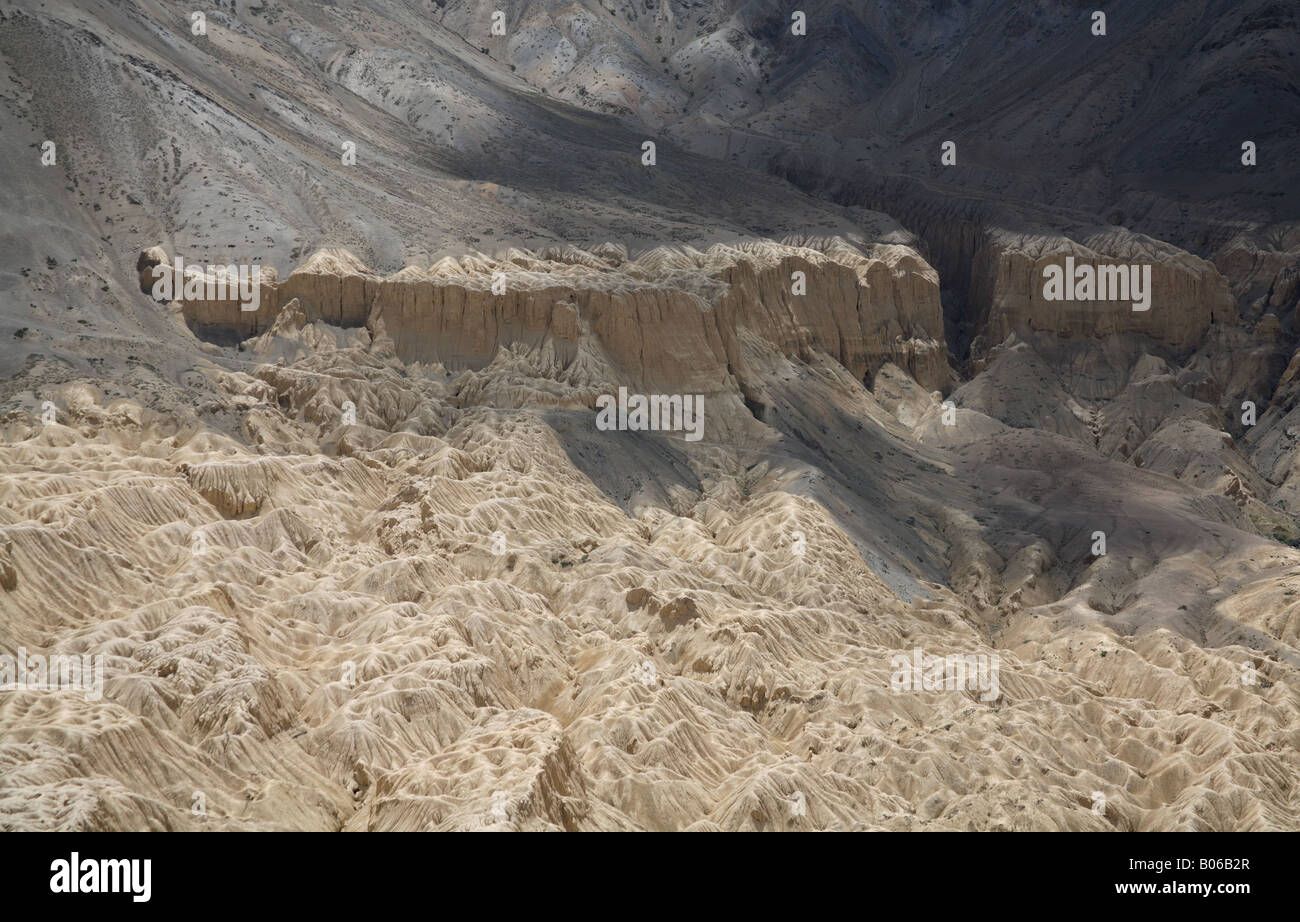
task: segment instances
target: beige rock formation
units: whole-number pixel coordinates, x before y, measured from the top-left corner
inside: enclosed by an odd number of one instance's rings
[[[1236,459],[1232,478],[1216,470],[1235,450],[1224,432],[1207,451],[1203,403],[1147,435],[1126,465],[1050,422],[1050,399],[1071,402],[1072,375],[1030,402],[994,398],[1044,343],[1008,346],[958,399],[953,426],[943,422],[941,397],[886,360],[865,388],[859,374],[889,351],[848,308],[864,277],[817,251],[771,259],[727,256],[720,276],[685,270],[715,254],[658,254],[685,269],[635,264],[602,289],[584,265],[567,288],[539,271],[536,286],[494,302],[482,293],[488,275],[438,270],[379,282],[365,327],[337,328],[295,294],[265,331],[241,344],[248,370],[203,368],[207,402],[147,408],[78,383],[50,393],[60,419],[42,425],[37,395],[5,418],[0,454],[0,647],[105,656],[102,700],[68,689],[0,694],[0,819],[6,829],[612,830],[617,829],[1281,829],[1295,826],[1297,625],[1289,598],[1300,553],[1256,533],[1250,519],[1269,489]],[[734,387],[717,412],[743,414],[695,445],[672,433],[595,433],[589,401],[608,373],[626,371],[664,388]],[[998,658],[998,686],[898,690],[898,661],[921,655]],[[1175,367],[1149,356],[1132,361],[1117,399],[1177,380]],[[802,315],[780,288],[794,265],[824,286]],[[635,336],[665,317],[693,316],[714,338]],[[671,288],[635,276],[680,271]],[[656,358],[643,369],[632,361],[634,342]],[[1009,426],[970,406],[1019,414]],[[1098,528],[1111,543],[1102,557],[1089,548]],[[716,357],[702,369],[669,355]]]
[[[1162,242],[1124,232],[1097,233],[1076,242],[1066,238],[1037,235],[1018,235],[1000,231],[988,234],[973,266],[972,298],[985,322],[987,343],[994,346],[1017,328],[1083,336],[1104,336],[1127,333],[1143,334],[1177,351],[1190,352],[1213,324],[1232,325],[1239,315],[1227,282],[1211,263]],[[1134,310],[1133,300],[1078,301],[1047,300],[1044,296],[1044,268],[1064,265],[1065,258],[1072,257],[1076,266],[1151,266],[1150,307],[1144,311]]]
[[[543,255],[514,251],[499,260],[481,256],[444,260],[424,271],[412,267],[379,279],[347,252],[319,252],[280,283],[264,282],[258,311],[244,311],[232,300],[182,300],[179,306],[197,335],[244,339],[267,330],[286,304],[295,299],[304,322],[319,321],[341,327],[381,327],[403,361],[439,364],[450,370],[481,369],[493,361],[500,349],[521,347],[552,376],[598,384],[597,375],[654,393],[671,391],[712,395],[747,387],[745,336],[757,336],[788,356],[823,351],[860,378],[867,378],[888,361],[899,365],[932,390],[951,387],[936,274],[915,251],[900,245],[854,245],[837,238],[783,243],[761,242],[737,247],[715,246],[706,251],[656,249],[628,262],[616,247],[609,259],[576,249]],[[165,257],[155,248],[139,257],[142,266]]]

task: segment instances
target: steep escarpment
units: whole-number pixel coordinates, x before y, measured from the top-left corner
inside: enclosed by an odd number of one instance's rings
[[[1013,332],[1046,331],[1068,336],[1100,338],[1126,334],[1144,335],[1184,356],[1196,348],[1213,325],[1233,325],[1241,318],[1236,298],[1258,301],[1249,312],[1252,320],[1269,310],[1289,316],[1296,295],[1291,279],[1299,262],[1294,252],[1279,251],[1247,234],[1210,260],[1171,244],[1113,224],[1104,224],[1077,210],[988,195],[947,195],[934,179],[882,176],[840,181],[799,156],[777,158],[773,170],[801,186],[844,202],[885,211],[898,217],[918,237],[914,245],[940,273],[949,348],[957,358],[978,361]],[[1067,258],[1074,271],[1086,266],[1093,272],[1114,267],[1150,267],[1149,302],[1134,309],[1134,298],[1107,297],[1094,286],[1093,293],[1075,297],[1072,285],[1065,299],[1049,299],[1045,294],[1046,269],[1065,269]]]
[[[1228,283],[1211,263],[1169,245],[1117,229],[1085,235],[1080,241],[1044,234],[1013,234],[1003,231],[989,233],[973,259],[971,298],[987,343],[996,345],[1015,329],[1032,329],[1079,336],[1102,337],[1124,333],[1141,334],[1184,354],[1196,346],[1213,323],[1232,325],[1239,317]],[[1067,258],[1078,273],[1083,266],[1094,274],[1117,267],[1123,273],[1149,272],[1149,290],[1144,292],[1146,303],[1137,304],[1137,292],[1124,283],[1129,297],[1048,300],[1045,289],[1048,269],[1064,270]],[[1092,286],[1093,295],[1100,294],[1098,286]]]
[[[731,378],[747,378],[742,330],[795,357],[819,349],[863,380],[889,361],[907,370],[930,389],[946,390],[953,382],[944,345],[937,273],[913,250],[894,244],[854,244],[834,238],[651,251],[630,261],[618,247],[588,252],[570,248],[537,254],[514,250],[497,259],[479,255],[444,259],[424,270],[412,266],[382,279],[345,252],[319,253],[281,282],[263,282],[256,310],[243,310],[235,297],[178,301],[185,319],[199,335],[225,341],[242,340],[268,328],[283,306],[296,299],[307,320],[384,330],[402,361],[439,364],[448,369],[482,368],[494,360],[499,349],[522,348],[563,377],[595,383],[595,374],[654,392],[698,392],[713,395],[732,388]],[[141,254],[142,273],[169,272],[164,253]]]

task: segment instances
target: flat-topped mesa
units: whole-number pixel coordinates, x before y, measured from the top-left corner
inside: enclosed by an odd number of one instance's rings
[[[608,243],[591,251],[555,246],[538,254],[516,249],[496,258],[478,254],[442,259],[428,268],[408,267],[386,278],[375,274],[344,250],[319,251],[283,281],[263,282],[256,310],[247,310],[233,298],[180,300],[183,317],[198,336],[228,342],[240,342],[269,328],[281,307],[296,298],[307,318],[345,327],[382,325],[403,362],[441,363],[449,369],[478,369],[490,363],[500,347],[550,348],[562,362],[572,361],[582,344],[598,350],[647,390],[714,392],[728,388],[728,376],[745,377],[741,329],[793,357],[820,349],[863,379],[890,361],[908,370],[927,388],[946,389],[950,384],[937,273],[914,251],[905,246],[857,244],[834,238],[715,246],[706,250],[660,247],[629,261],[625,249]],[[140,256],[141,286],[153,266],[167,263],[166,255],[155,247]]]
[[[1212,323],[1237,323],[1239,313],[1229,285],[1213,264],[1166,243],[1116,228],[1086,236],[1078,242],[1063,236],[990,231],[974,258],[971,294],[987,347],[995,346],[1016,329],[1030,329],[1085,336],[1106,336],[1119,333],[1143,333],[1181,353],[1194,349]]]

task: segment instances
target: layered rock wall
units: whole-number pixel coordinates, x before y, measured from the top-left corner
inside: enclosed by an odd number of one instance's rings
[[[764,242],[701,251],[658,249],[630,262],[613,249],[596,254],[569,250],[538,256],[516,250],[500,261],[474,257],[443,260],[426,270],[410,267],[382,279],[344,252],[319,253],[282,282],[263,282],[257,310],[243,310],[236,300],[180,300],[186,321],[199,336],[239,341],[266,331],[283,305],[296,298],[307,318],[345,327],[382,325],[404,362],[441,363],[449,369],[480,368],[491,362],[500,347],[549,348],[561,363],[572,362],[582,346],[597,352],[633,382],[652,392],[684,391],[715,392],[729,388],[729,376],[744,377],[744,356],[737,333],[744,328],[790,356],[821,350],[863,379],[890,361],[908,370],[927,387],[946,390],[953,380],[947,361],[937,274],[915,251],[903,246],[856,246],[838,238],[796,244]],[[140,256],[141,277],[167,258],[156,248]],[[795,273],[802,273],[803,293],[796,293]]]
[[[995,345],[1016,329],[1037,330],[1095,338],[1124,333],[1144,334],[1180,353],[1189,351],[1197,345],[1212,324],[1228,324],[1238,321],[1237,306],[1227,281],[1211,263],[1169,245],[1125,232],[1095,234],[1078,243],[1067,238],[997,231],[986,234],[983,246],[975,253],[970,295],[988,345]],[[1150,304],[1147,310],[1134,310],[1133,300],[1047,300],[1044,295],[1045,268],[1064,265],[1069,256],[1076,266],[1150,266]]]

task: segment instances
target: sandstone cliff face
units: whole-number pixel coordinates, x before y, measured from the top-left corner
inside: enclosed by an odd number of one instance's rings
[[[1211,324],[1235,323],[1239,314],[1227,282],[1212,264],[1165,243],[1121,231],[1093,234],[1077,242],[1066,237],[991,231],[975,254],[971,288],[972,302],[983,322],[984,337],[989,346],[995,345],[1016,329],[1037,330],[1082,336],[1102,337],[1120,333],[1144,334],[1182,353],[1195,347]],[[1133,301],[1047,300],[1044,296],[1044,268],[1064,265],[1067,257],[1073,257],[1075,265],[1151,265],[1150,306],[1146,311],[1133,310]]]
[[[319,252],[281,283],[262,283],[258,310],[248,311],[232,300],[180,301],[184,317],[198,335],[242,341],[269,329],[282,306],[297,298],[304,319],[345,327],[383,328],[403,362],[439,363],[449,370],[479,369],[492,362],[500,349],[520,348],[589,383],[624,383],[652,392],[723,393],[746,379],[742,329],[792,357],[818,350],[836,359],[861,381],[890,361],[911,372],[926,388],[946,390],[952,382],[944,340],[937,274],[913,249],[896,245],[861,246],[835,238],[782,243],[767,241],[699,250],[659,248],[629,262],[616,246],[589,252],[569,248],[538,254],[515,250],[498,260],[480,256],[443,260],[424,271],[413,266],[382,279],[344,251]],[[142,267],[167,259],[156,247],[140,257]],[[796,273],[802,273],[803,293],[796,293]]]
[[[773,252],[758,248],[744,248],[722,277],[730,285],[719,305],[722,316],[736,319],[723,327],[744,327],[777,346],[785,354],[798,355],[817,348],[836,359],[860,380],[874,375],[888,361],[906,369],[926,387],[945,390],[953,383],[947,360],[937,274],[911,247],[876,245],[865,254],[838,241],[807,241],[807,246],[795,252]],[[808,282],[807,295],[792,295],[791,279],[794,272],[803,272]]]
[[[554,248],[538,253],[514,249],[497,258],[474,254],[380,277],[345,250],[320,251],[282,282],[263,282],[258,310],[248,312],[232,301],[181,301],[183,315],[198,335],[238,342],[268,330],[283,306],[296,298],[306,321],[385,332],[401,361],[441,365],[449,371],[480,370],[494,361],[501,349],[526,354],[533,365],[575,384],[596,388],[624,384],[654,393],[742,394],[753,403],[767,400],[748,368],[754,347],[796,358],[822,351],[864,381],[890,362],[910,373],[925,389],[947,391],[956,383],[948,359],[937,273],[913,248],[901,245],[852,243],[837,237],[758,241],[700,249],[659,247],[629,261],[621,248]],[[1166,244],[1123,231],[1092,234],[1081,239],[983,230],[970,263],[969,289],[978,335],[972,350],[977,361],[1013,332],[1039,331],[1085,337],[1140,333],[1182,354],[1196,347],[1212,324],[1232,324],[1239,316],[1229,285],[1212,264]],[[1150,309],[1134,310],[1133,300],[1046,300],[1043,289],[1045,267],[1063,266],[1068,256],[1078,265],[1150,266]],[[167,259],[156,247],[140,256],[140,269]]]

